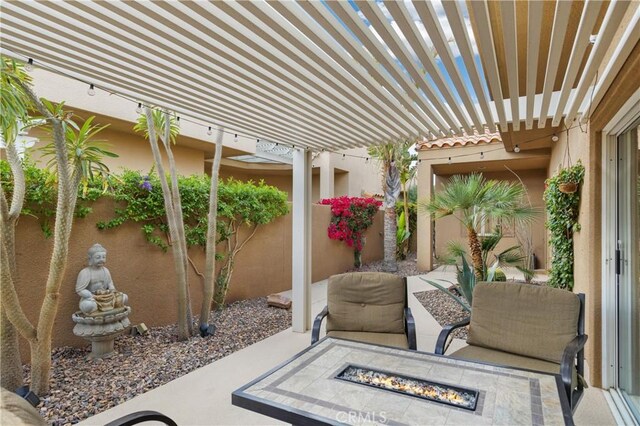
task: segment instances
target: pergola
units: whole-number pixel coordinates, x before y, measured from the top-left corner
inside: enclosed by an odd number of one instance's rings
[[[69,76],[144,103],[160,106],[203,123],[294,147],[293,246],[294,331],[308,330],[310,321],[309,296],[311,252],[310,211],[311,178],[311,151],[332,151],[405,138],[437,138],[487,129],[505,133],[570,123],[577,119],[585,120],[597,106],[640,37],[640,4],[630,1],[468,1],[288,1],[3,1],[2,5],[2,53]],[[620,35],[619,26],[625,21],[626,27]]]

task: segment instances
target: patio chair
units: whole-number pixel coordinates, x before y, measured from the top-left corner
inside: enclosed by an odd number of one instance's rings
[[[328,336],[416,350],[415,322],[407,303],[407,285],[406,278],[384,273],[368,272],[356,272],[331,276],[328,281],[327,292],[327,304],[321,313],[317,315],[313,326],[311,344],[316,343],[319,339],[320,328],[323,319],[327,317],[326,330]]]
[[[575,294],[568,291],[537,285],[502,282],[477,283],[474,290],[471,317],[456,324],[446,326],[440,333],[434,353],[444,355],[450,333],[457,328],[469,325],[468,345],[452,353],[451,357],[540,371],[561,375],[571,408],[575,410],[586,385],[584,378],[584,347],[588,337],[584,333],[584,294]]]

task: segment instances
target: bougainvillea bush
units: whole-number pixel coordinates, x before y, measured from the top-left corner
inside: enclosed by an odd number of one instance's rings
[[[364,244],[364,232],[370,227],[377,212],[383,203],[373,198],[355,197],[344,196],[335,198],[323,199],[318,204],[331,205],[332,217],[328,230],[328,235],[330,239],[343,241],[350,247],[354,248],[354,264],[357,268],[361,266],[361,254]]]

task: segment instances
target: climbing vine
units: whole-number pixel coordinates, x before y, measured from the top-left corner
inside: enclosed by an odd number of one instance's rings
[[[580,225],[578,219],[580,200],[580,191],[565,193],[560,190],[561,184],[570,183],[582,184],[585,171],[584,166],[578,161],[575,165],[562,169],[554,176],[546,180],[546,188],[544,194],[544,198],[547,216],[546,226],[550,232],[550,244],[552,252],[551,269],[548,284],[553,287],[572,290],[574,285],[574,275],[573,271],[574,261],[574,254],[573,233],[580,231]]]
[[[27,157],[23,161],[23,168],[25,176],[25,201],[20,215],[33,217],[37,219],[46,238],[53,236],[52,223],[55,217],[57,196],[56,176],[50,170],[37,167],[34,162]],[[75,217],[84,218],[93,211],[89,204],[105,193],[105,181],[101,176],[87,180],[86,185],[78,188],[78,201],[75,207]],[[7,195],[7,199],[11,199],[13,192],[13,180],[11,170],[8,162],[0,159],[0,183]]]

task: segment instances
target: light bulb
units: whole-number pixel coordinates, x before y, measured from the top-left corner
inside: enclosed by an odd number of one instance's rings
[[[208,135],[210,135],[208,136],[212,135],[212,128],[210,127],[208,127],[207,134]]]
[[[136,113],[141,114],[143,111],[142,107],[142,103],[138,103],[138,105],[136,109]]]
[[[554,142],[556,142],[560,139],[559,138],[556,134],[553,134],[552,138],[551,136],[551,140]]]
[[[260,139],[258,138],[256,140],[258,144],[260,141]]]
[[[237,143],[238,141],[238,134],[235,134],[234,138],[234,142]]]
[[[25,69],[28,73],[29,72],[33,71],[33,60],[32,58],[28,58],[28,60],[26,64],[25,65]]]
[[[451,164],[452,160],[451,161],[451,157],[448,157],[448,164]]]
[[[369,159],[367,156],[365,159],[365,163],[368,164]]]
[[[90,84],[88,91],[87,89],[87,94],[90,96],[94,96],[95,94],[95,88],[93,84]]]
[[[519,145],[515,145],[514,150],[514,152],[518,153],[520,152],[520,148]]]
[[[345,160],[346,154],[343,154],[342,156],[342,160]]]
[[[480,154],[480,158],[483,159],[484,159],[484,154],[482,151]]]

